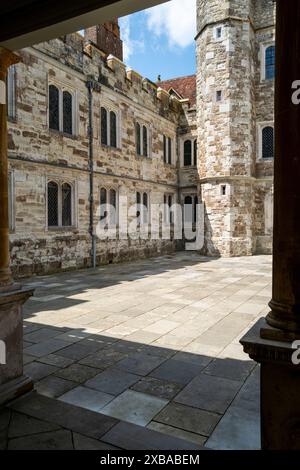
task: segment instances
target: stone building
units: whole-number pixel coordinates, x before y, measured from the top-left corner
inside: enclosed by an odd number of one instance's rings
[[[198,0],[197,72],[194,76],[153,83],[122,63],[122,43],[117,20],[86,30],[84,36],[76,33],[21,50],[22,62],[10,69],[7,88],[9,128],[11,263],[15,274],[25,275],[77,268],[173,252],[183,245],[171,235],[167,238],[148,234],[152,219],[151,208],[156,204],[164,204],[168,207],[177,202],[191,207],[194,215],[196,204],[202,202],[205,210],[205,243],[201,253],[212,255],[237,256],[271,252],[272,223],[274,28],[273,0],[244,0],[240,1]],[[130,206],[129,223],[138,221],[136,237],[121,237],[119,216],[126,211],[125,196]],[[116,227],[117,237],[96,237],[96,227],[106,216],[110,217]],[[114,215],[98,212],[105,203],[116,209]],[[172,219],[171,213],[162,212],[158,219]],[[148,209],[148,214],[138,210],[142,204]],[[140,236],[141,224],[147,232],[146,236]]]

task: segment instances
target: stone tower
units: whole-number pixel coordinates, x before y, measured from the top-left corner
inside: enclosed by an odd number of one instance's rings
[[[111,21],[106,22],[102,25],[97,25],[89,28],[85,30],[85,38],[93,42],[98,48],[104,52],[107,56],[111,54],[123,61],[123,41],[121,40],[119,23],[117,17]]]
[[[198,140],[199,151],[198,168],[201,185],[202,201],[205,206],[206,221],[205,226],[205,253],[210,255],[235,256],[249,255],[253,253],[253,178],[255,171],[255,63],[254,57],[255,33],[252,24],[254,4],[253,0],[197,0],[197,34],[196,38],[197,56],[197,78]]]

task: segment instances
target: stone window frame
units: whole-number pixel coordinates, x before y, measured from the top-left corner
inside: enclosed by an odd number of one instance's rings
[[[257,161],[260,162],[270,162],[274,161],[274,158],[263,158],[263,138],[262,133],[263,135],[263,130],[267,127],[272,127],[274,131],[274,121],[266,121],[258,123],[257,128],[257,140],[258,144],[257,149]]]
[[[7,74],[6,87],[7,112],[7,116],[8,120],[12,121],[16,121],[17,116],[16,113],[16,82],[17,78],[16,73],[16,67],[17,66],[13,65],[8,68]]]
[[[168,193],[164,193],[163,197],[164,201],[164,209],[163,220],[165,224],[169,224],[174,225],[174,213],[171,209],[173,205],[174,207],[175,201],[175,193],[167,192]],[[169,209],[167,213],[166,211],[166,205],[168,205]],[[169,204],[169,199],[171,196],[171,207]]]
[[[11,169],[8,172],[8,200],[9,220],[9,230],[12,234],[15,230],[15,176],[14,171],[15,170]]]
[[[186,197],[191,197],[192,199],[192,207],[193,213],[192,211],[193,219],[192,223],[194,224],[196,223],[195,216],[196,212],[195,211],[195,203],[197,198],[197,204],[199,204],[199,199],[200,201],[199,195],[196,189],[195,190],[185,191],[181,193],[181,203],[183,210],[183,221],[185,224],[185,214],[184,210],[185,202]]]
[[[220,24],[214,27],[213,34],[214,39],[216,42],[220,42],[224,40],[224,25]],[[221,36],[218,37],[218,33],[217,33],[220,28],[221,30]]]
[[[173,138],[168,135],[164,133],[162,138],[163,140],[163,161],[165,165],[175,165],[175,156],[176,150],[175,144],[175,140],[174,136]],[[170,155],[169,154],[169,141],[171,141],[171,160],[169,159]],[[165,153],[165,138],[166,140],[166,156]]]
[[[147,194],[147,207],[148,211],[147,216],[147,220],[145,223],[142,216],[141,218],[141,222],[140,226],[149,227],[151,222],[151,191],[149,190],[142,190],[136,189],[135,195],[136,199],[136,206],[138,205],[137,200],[137,194],[140,194],[141,202],[140,204],[143,205],[144,195]]]
[[[196,160],[195,157],[195,141],[198,144],[198,137],[194,135],[188,134],[188,135],[181,138],[180,147],[181,151],[180,152],[180,167],[184,169],[191,168],[197,168],[198,153],[199,151],[198,146],[197,144],[197,151]],[[192,163],[193,164],[184,166],[184,145],[187,140],[191,140],[192,148],[192,156],[191,154]]]
[[[134,122],[135,150],[136,157],[139,159],[142,158],[148,159],[152,159],[152,129],[150,124],[146,122],[139,118],[136,118]],[[147,130],[147,142],[148,154],[147,156],[143,154],[143,130],[144,126]],[[136,128],[137,124],[139,124],[141,132],[140,133],[140,144],[141,154],[137,154],[137,146],[136,137],[137,139],[136,132]]]
[[[78,136],[78,91],[67,83],[56,80],[51,79],[50,80],[48,76],[47,91],[47,126],[49,131],[62,134],[66,137],[73,138]],[[49,90],[51,85],[55,86],[59,92],[59,130],[57,130],[50,128],[49,116],[50,104]],[[70,93],[72,97],[72,134],[66,133],[63,130],[63,94],[65,91]]]
[[[114,190],[116,194],[116,222],[114,225],[110,225],[110,227],[118,228],[119,226],[119,209],[120,205],[119,202],[119,187],[115,186],[116,185],[104,184],[99,184],[98,187],[98,193],[99,209],[100,211],[101,199],[101,190],[104,189],[106,190],[106,195],[108,195],[112,189],[113,190]],[[101,214],[99,214],[99,220],[101,223]],[[108,198],[106,198],[106,204],[108,204]]]
[[[111,148],[118,150],[122,150],[122,113],[119,107],[114,105],[107,100],[103,100],[100,102],[99,133],[99,139],[101,147]],[[110,141],[111,136],[110,127],[110,114],[113,112],[116,116],[116,136],[117,146],[113,148]],[[101,136],[102,136],[101,121],[101,110],[103,107],[107,113],[107,144],[103,144]]]
[[[261,78],[261,82],[267,82],[274,83],[274,78],[270,79],[267,79],[266,76],[266,53],[267,49],[271,46],[275,46],[275,40],[271,39],[273,40],[270,40],[261,44],[260,48],[260,52],[261,72],[260,70]]]
[[[46,177],[45,188],[45,205],[46,219],[45,221],[46,231],[68,231],[76,229],[78,226],[78,215],[77,210],[78,206],[76,202],[77,200],[78,189],[77,188],[77,179],[71,179],[67,177],[63,178],[58,177],[55,175],[49,175]],[[48,185],[51,181],[58,185],[58,226],[48,226]],[[67,184],[71,186],[71,216],[72,222],[70,226],[62,226],[62,188],[63,184]]]

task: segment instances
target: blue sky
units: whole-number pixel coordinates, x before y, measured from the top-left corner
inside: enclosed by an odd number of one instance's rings
[[[196,34],[196,0],[172,0],[169,2],[152,8],[120,19],[121,33],[124,44],[124,62],[143,76],[148,78],[155,82],[160,73],[162,80],[180,76],[189,75],[195,73],[195,43],[194,38]]]

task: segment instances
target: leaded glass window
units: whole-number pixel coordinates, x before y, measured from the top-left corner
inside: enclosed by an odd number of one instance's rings
[[[168,138],[168,163],[171,164],[172,162],[172,142],[171,138]]]
[[[62,184],[62,226],[68,227],[72,225],[72,190],[71,186],[67,183]]]
[[[101,188],[100,193],[100,221],[101,221],[105,219],[107,215],[107,191],[105,188]]]
[[[270,126],[266,127],[262,130],[262,158],[265,159],[269,159],[274,158],[274,131],[273,127]]]
[[[193,219],[193,223],[196,223],[197,221],[197,217],[198,201],[198,196],[195,196],[194,201],[194,210]]]
[[[141,127],[139,123],[136,123],[136,151],[137,155],[141,156]]]
[[[58,225],[58,187],[57,183],[51,181],[51,182],[48,183],[48,189],[47,187],[48,192],[47,196],[48,202],[48,226],[51,227],[57,227]]]
[[[143,193],[143,223],[148,223],[148,195],[147,193]]]
[[[116,219],[117,201],[117,195],[115,190],[111,188],[110,193],[110,204],[111,208],[110,219],[111,224],[116,224]]]
[[[271,46],[267,48],[265,52],[265,78],[268,79],[274,79],[275,75],[275,46]]]
[[[192,144],[191,140],[186,140],[184,143],[184,166],[191,166],[192,164]]]
[[[137,221],[140,222],[141,208],[141,193],[137,192],[136,194],[136,198],[137,212],[136,216],[139,220]]]
[[[164,162],[167,163],[167,139],[165,135],[163,137],[163,150]]]
[[[191,223],[193,219],[193,200],[192,196],[186,196],[184,199],[184,218],[185,222]]]
[[[73,108],[72,110],[73,104],[73,100],[72,95],[68,91],[64,91],[63,94],[63,132],[67,134],[72,135],[73,133]]]
[[[148,155],[148,131],[146,127],[147,126],[143,126],[143,156],[147,157]]]
[[[117,146],[117,120],[116,113],[112,111],[110,113],[110,146],[116,148]]]
[[[197,140],[194,140],[194,165],[197,166]]]
[[[60,130],[60,126],[59,105],[59,91],[57,87],[53,85],[49,85],[49,128],[55,130],[59,131]]]
[[[7,114],[8,118],[13,119],[15,119],[16,115],[16,70],[14,65],[13,65],[8,68],[7,77],[6,97],[7,99]]]
[[[102,145],[108,145],[108,126],[107,111],[106,109],[102,107],[101,110],[101,141]]]

